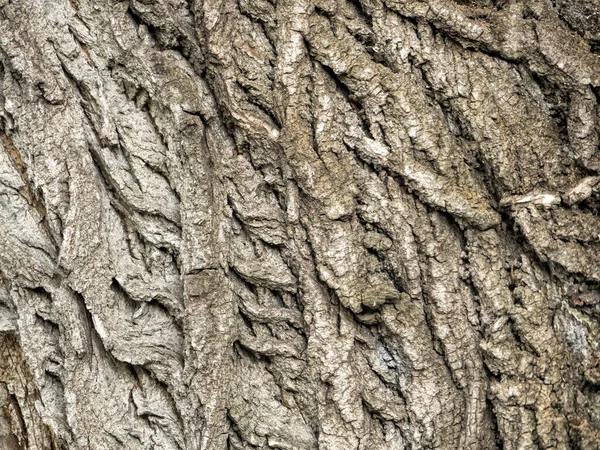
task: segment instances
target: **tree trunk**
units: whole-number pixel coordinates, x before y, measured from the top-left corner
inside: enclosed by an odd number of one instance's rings
[[[600,151],[600,3],[596,0],[43,0],[0,0],[0,446],[1,450],[224,449],[597,449],[600,445]]]

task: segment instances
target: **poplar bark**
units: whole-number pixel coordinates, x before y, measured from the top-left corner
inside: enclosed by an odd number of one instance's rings
[[[195,450],[290,449],[355,450],[448,449],[600,449],[600,32],[600,1],[585,0],[0,0],[0,450]]]

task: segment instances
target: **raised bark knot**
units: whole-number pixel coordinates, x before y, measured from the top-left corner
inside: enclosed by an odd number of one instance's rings
[[[561,204],[561,199],[560,195],[552,193],[528,193],[530,194],[522,195],[508,196],[501,199],[499,205],[502,209],[515,208],[522,206],[535,205],[547,209],[551,209],[556,207]]]
[[[591,176],[585,178],[578,184],[574,187],[566,192],[563,196],[563,201],[568,205],[574,205],[583,201],[587,199],[597,192],[600,187],[600,177],[595,176]]]

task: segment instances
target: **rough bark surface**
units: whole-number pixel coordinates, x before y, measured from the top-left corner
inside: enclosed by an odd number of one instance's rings
[[[594,449],[600,446],[600,151],[600,2],[591,0],[0,0],[0,446],[1,450],[222,449]]]

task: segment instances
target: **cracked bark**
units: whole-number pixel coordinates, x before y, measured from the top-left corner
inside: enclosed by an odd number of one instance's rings
[[[0,448],[9,450],[142,449],[592,449],[600,447],[600,109],[600,4],[595,0],[101,0],[0,0]]]

